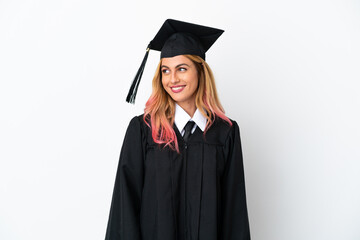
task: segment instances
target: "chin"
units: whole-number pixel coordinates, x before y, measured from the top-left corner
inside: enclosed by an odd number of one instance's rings
[[[179,103],[177,102],[182,102],[184,100],[180,98],[173,98],[172,96],[173,101]]]
[[[193,98],[195,101],[195,96],[187,96],[190,94],[182,94],[182,95],[171,93],[173,92],[168,92],[168,93],[172,99],[174,101],[178,103],[181,102],[185,102]]]
[[[177,103],[187,102],[192,100],[192,98],[183,98],[179,97],[175,98],[172,97],[173,100]],[[195,102],[195,97],[194,100]]]

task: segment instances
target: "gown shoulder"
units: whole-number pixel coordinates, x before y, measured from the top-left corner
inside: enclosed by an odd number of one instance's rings
[[[216,116],[212,125],[207,131],[204,140],[209,144],[221,145],[225,146],[231,136],[235,137],[234,136],[236,131],[239,131],[239,127],[236,121],[230,118],[231,125],[226,121]],[[148,144],[153,144],[151,130],[147,123],[151,124],[150,123],[150,119],[144,120],[144,112],[143,114],[137,115],[132,118],[129,125],[129,128],[140,127],[143,136],[143,140],[147,139]]]

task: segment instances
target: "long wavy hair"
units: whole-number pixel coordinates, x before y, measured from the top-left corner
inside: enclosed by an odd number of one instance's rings
[[[164,144],[179,153],[178,141],[175,132],[173,128],[175,112],[175,102],[163,87],[162,82],[161,66],[162,60],[159,61],[152,83],[152,93],[145,106],[143,121],[152,129],[152,137],[155,143]],[[199,81],[195,101],[196,106],[204,117],[206,117],[207,121],[205,129],[203,134],[205,135],[207,131],[213,123],[216,116],[226,121],[231,126],[232,124],[228,117],[225,116],[225,112],[219,101],[213,74],[209,66],[201,57],[194,55],[183,55],[192,61],[195,65],[197,70]]]

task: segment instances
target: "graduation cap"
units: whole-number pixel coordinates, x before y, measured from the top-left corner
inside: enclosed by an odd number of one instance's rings
[[[205,54],[206,52],[220,36],[225,31],[223,30],[214,28],[195,24],[171,19],[167,19],[162,26],[154,38],[149,44],[146,50],[146,53],[138,71],[137,72],[127,95],[126,101],[130,103],[135,103],[135,99],[138,87],[143,73],[150,49],[154,50],[161,51],[160,58],[175,57],[173,56],[188,54],[199,56],[205,60]]]

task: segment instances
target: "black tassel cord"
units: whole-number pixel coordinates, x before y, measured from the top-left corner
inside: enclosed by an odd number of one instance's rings
[[[130,103],[134,104],[139,84],[143,73],[148,56],[150,48],[148,47],[146,51],[145,55],[139,69],[138,70],[132,83],[127,96],[126,100],[129,104]]]

